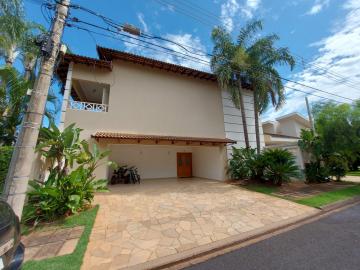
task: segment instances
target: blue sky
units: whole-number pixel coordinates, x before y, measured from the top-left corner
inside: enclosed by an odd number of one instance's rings
[[[79,4],[122,23],[129,23],[139,27],[146,33],[157,35],[169,38],[187,46],[195,47],[203,51],[211,52],[212,46],[210,35],[212,28],[216,25],[221,25],[228,29],[235,39],[239,29],[248,20],[256,18],[263,19],[265,28],[261,34],[277,33],[281,38],[277,45],[288,47],[295,54],[304,58],[309,62],[303,63],[299,60],[299,64],[292,73],[289,69],[280,68],[281,76],[327,91],[350,98],[360,98],[360,40],[360,0],[354,0],[204,0],[137,0],[127,1],[105,0],[78,0],[71,3]],[[119,49],[199,69],[208,70],[207,66],[197,62],[177,58],[166,53],[161,53],[141,48],[136,45],[100,36],[71,28],[66,28],[64,36],[64,41],[74,53],[93,57],[97,57],[95,48],[96,43],[103,46]],[[262,116],[265,120],[296,111],[305,114],[304,93],[287,90],[288,99],[286,104],[277,113],[271,108]],[[38,1],[30,0],[24,2],[28,18],[37,22],[48,25],[41,11]],[[71,10],[71,16],[85,21],[97,24],[102,24],[101,20],[94,16],[78,10]],[[331,96],[314,90],[289,83],[288,86],[327,97]],[[178,52],[183,50],[174,44],[165,44]],[[309,96],[312,103],[318,101],[319,97]],[[333,96],[332,98],[344,102],[350,101]],[[208,60],[207,56],[202,59]]]

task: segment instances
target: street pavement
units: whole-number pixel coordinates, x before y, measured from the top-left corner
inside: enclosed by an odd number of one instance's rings
[[[324,270],[360,270],[360,204],[351,207],[295,229],[234,251],[214,258],[194,266],[187,268],[187,270],[243,270],[295,270],[299,269]]]

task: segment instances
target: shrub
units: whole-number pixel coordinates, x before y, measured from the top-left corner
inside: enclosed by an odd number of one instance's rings
[[[232,147],[232,153],[231,158],[229,161],[228,171],[228,175],[233,179],[237,180],[242,179],[251,179],[254,173],[254,166],[253,166],[257,158],[257,155],[255,149],[247,148],[243,148],[237,149],[239,148]]]
[[[75,213],[84,209],[92,202],[95,191],[107,191],[107,180],[96,180],[94,174],[95,169],[99,166],[99,162],[110,153],[108,151],[101,153],[95,143],[91,152],[87,142],[79,139],[80,130],[71,125],[61,133],[52,123],[50,129],[44,128],[40,129],[40,137],[37,149],[41,154],[51,161],[50,174],[46,182],[30,181],[30,185],[32,189],[28,192],[28,202],[24,208],[23,221],[27,223],[32,223],[36,224],[41,221],[51,221],[55,219]],[[72,169],[75,164],[79,167]]]
[[[13,148],[12,146],[1,146],[0,149],[0,193],[1,195],[4,185],[5,181],[12,156]]]
[[[263,178],[268,181],[270,181],[274,184],[278,185],[282,185],[283,181],[284,182],[290,181],[291,177],[296,177],[299,175],[299,171],[298,167],[295,162],[295,157],[288,151],[283,149],[276,148],[272,149],[266,149],[262,154],[264,165],[264,174]]]
[[[311,183],[316,182],[320,183],[322,182],[326,182],[330,181],[330,173],[328,168],[324,165],[323,165],[319,162],[311,162],[305,164],[305,179],[307,183]]]
[[[347,160],[344,158],[339,154],[333,154],[327,159],[326,164],[329,170],[329,174],[332,176],[335,176],[337,181],[341,181],[341,177],[345,176],[347,171],[348,171],[348,167]]]

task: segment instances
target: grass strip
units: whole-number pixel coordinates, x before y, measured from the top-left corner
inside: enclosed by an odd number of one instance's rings
[[[360,171],[352,171],[350,172],[349,172],[345,175],[352,176],[359,176],[360,178]]]
[[[24,270],[48,270],[52,269],[61,270],[79,270],[82,264],[84,255],[86,250],[91,232],[97,213],[99,206],[95,206],[94,208],[88,210],[67,218],[61,221],[57,226],[64,228],[79,226],[85,226],[84,231],[79,241],[75,250],[72,254],[61,256],[51,258],[38,261],[29,261],[24,264],[21,269]]]
[[[319,207],[339,201],[343,200],[348,199],[355,196],[360,196],[360,185],[355,185],[357,186],[354,186],[342,189],[326,192],[307,198],[297,199],[299,200],[294,200],[295,202],[309,206],[314,207]]]

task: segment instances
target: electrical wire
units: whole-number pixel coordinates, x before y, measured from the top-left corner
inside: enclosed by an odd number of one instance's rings
[[[154,46],[156,46],[169,51],[184,55],[185,56],[190,57],[190,56],[185,54],[157,44],[149,42],[121,33],[119,33],[108,28],[103,27],[90,23],[80,20],[77,18],[70,18],[70,21],[72,21],[76,23],[80,23],[93,27],[119,35],[125,36],[125,37],[129,38]],[[318,88],[303,84],[286,78],[280,77],[282,80],[306,87],[321,92],[341,98],[351,101],[356,101],[353,99],[349,98],[332,93],[322,90]],[[191,56],[194,60],[200,61],[204,64],[210,65],[210,62],[205,60],[194,57]],[[241,70],[232,70],[238,73],[239,75],[240,71]]]
[[[318,70],[322,70],[330,74],[325,76],[339,83],[344,83],[348,86],[355,90],[356,90],[360,91],[358,87],[359,82],[357,82],[353,84],[346,82],[346,81],[350,81],[351,80],[340,75],[333,75],[336,73],[328,71],[329,70],[325,68],[315,64],[316,68],[315,69],[313,64],[312,69]],[[220,22],[221,22],[221,18],[217,16],[214,14],[211,15],[209,11],[206,11],[206,9],[201,7],[200,6],[193,3],[189,3],[184,1],[179,1],[182,3],[186,5],[188,5],[191,10],[196,9],[200,12],[203,12],[208,13],[207,15],[212,17],[216,20]],[[163,5],[169,5],[169,0],[168,1],[164,0],[153,0]],[[345,81],[345,82],[343,81],[335,80],[337,79],[333,77],[336,76],[341,79]],[[181,5],[178,1],[176,5],[172,5],[175,6],[175,7]],[[303,62],[305,62],[303,57],[300,56]],[[213,25],[207,24],[207,26],[213,27]],[[176,8],[173,9],[176,11]]]
[[[151,45],[160,47],[163,49],[174,52],[175,53],[181,53],[166,47],[139,39],[131,36],[120,33],[116,31],[89,23],[83,21],[79,21],[79,22],[84,23],[97,28],[107,31],[111,32],[118,35],[122,35],[128,38],[134,39]],[[108,23],[108,22],[112,23],[109,25],[118,29],[122,26],[118,24],[114,21],[98,13],[82,7],[76,4],[76,8],[79,8],[83,10],[91,13],[102,18],[104,22]],[[303,87],[307,87],[312,89],[318,91],[341,98],[353,101],[355,101],[355,100],[345,97],[328,92],[314,87],[303,84],[284,78],[281,77],[281,79],[303,86]],[[203,63],[209,64],[208,60],[207,62],[202,59],[196,58],[194,59],[199,60]],[[190,57],[189,55],[185,54],[186,57]],[[153,37],[151,38],[155,38],[157,37]],[[178,45],[180,44],[174,43]],[[210,55],[212,54],[207,54]],[[239,72],[241,71],[236,71]]]

